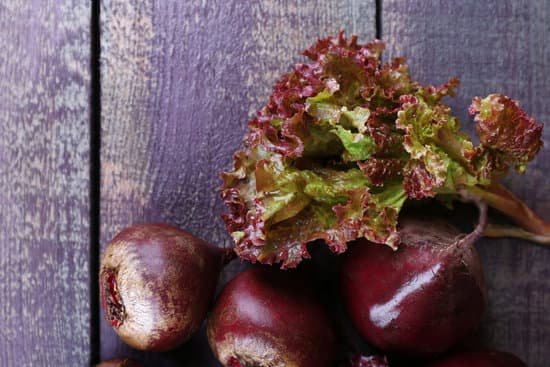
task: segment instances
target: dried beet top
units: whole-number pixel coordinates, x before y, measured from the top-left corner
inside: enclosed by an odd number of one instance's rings
[[[453,94],[458,82],[454,77],[441,86],[422,85],[411,78],[404,58],[397,58],[382,64],[383,42],[376,40],[364,45],[358,44],[356,35],[347,40],[342,33],[338,37],[322,39],[303,53],[312,61],[297,65],[277,82],[268,102],[249,123],[242,150],[235,153],[233,171],[223,173],[222,197],[230,211],[222,216],[236,244],[235,250],[243,259],[265,263],[281,262],[283,267],[293,267],[308,255],[306,243],[321,238],[337,253],[345,251],[347,242],[359,237],[394,247],[400,243],[396,228],[398,215],[405,201],[469,191],[473,195],[492,198],[504,189],[495,183],[511,166],[522,172],[541,147],[542,126],[523,112],[515,101],[503,95],[493,94],[485,98],[475,97],[471,107],[481,144],[475,147],[469,136],[460,131],[460,124],[442,98]]]

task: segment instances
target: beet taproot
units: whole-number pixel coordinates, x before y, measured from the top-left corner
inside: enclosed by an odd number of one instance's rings
[[[486,207],[481,205],[479,222],[474,231],[466,235],[447,222],[439,219],[408,216],[400,219],[399,232],[401,242],[396,252],[387,246],[371,243],[365,240],[357,241],[346,255],[341,268],[341,289],[343,300],[354,325],[365,339],[385,352],[406,356],[427,357],[443,353],[459,342],[479,324],[486,305],[486,291],[479,257],[473,243],[481,234],[485,225]]]

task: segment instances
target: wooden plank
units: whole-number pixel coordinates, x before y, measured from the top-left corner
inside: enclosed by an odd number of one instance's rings
[[[103,0],[101,11],[102,47],[102,138],[101,235],[103,247],[120,228],[134,222],[159,221],[173,223],[219,246],[227,246],[231,243],[219,217],[222,207],[216,188],[221,184],[217,173],[229,167],[232,153],[239,145],[248,119],[265,101],[276,78],[298,60],[300,52],[318,37],[336,33],[340,29],[358,33],[362,40],[373,39],[375,30],[374,1],[336,1],[318,0],[299,5],[295,2],[279,0],[232,1],[129,1]],[[172,366],[185,360],[187,366],[202,366],[215,364],[209,352],[202,358],[190,356],[198,353],[195,349],[208,350],[202,334],[179,351],[150,357],[130,351],[120,343],[108,325],[101,322],[101,354],[103,358],[131,354],[156,366]]]
[[[461,80],[460,95],[449,102],[463,122],[466,130],[473,133],[473,123],[467,116],[467,108],[473,96],[502,92],[518,100],[526,111],[547,124],[544,134],[545,146],[523,176],[515,174],[505,180],[506,185],[546,219],[550,219],[550,208],[548,172],[550,168],[550,96],[550,45],[547,40],[550,36],[550,3],[544,0],[530,1],[498,0],[483,2],[476,1],[456,2],[433,1],[411,2],[385,0],[382,7],[382,36],[389,44],[389,53],[393,56],[402,55],[408,58],[412,75],[422,81],[432,83],[442,83],[450,76],[458,76]],[[485,345],[512,352],[524,359],[529,366],[547,366],[550,341],[550,314],[547,309],[550,302],[550,285],[547,280],[549,275],[550,249],[515,240],[482,240],[478,244],[484,263],[489,289],[490,307],[479,335]]]
[[[0,219],[0,366],[83,366],[90,363],[89,335],[90,331],[89,280],[89,202],[89,91],[90,7],[87,1],[63,0],[45,2],[11,0],[0,4],[0,43],[2,47],[0,59],[0,203],[2,210]]]

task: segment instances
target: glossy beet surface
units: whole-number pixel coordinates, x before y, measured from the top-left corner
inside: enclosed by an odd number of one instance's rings
[[[118,359],[113,359],[106,361],[101,362],[100,364],[96,365],[96,367],[141,367],[143,366],[134,360],[129,358],[116,358]]]
[[[171,349],[185,342],[199,327],[206,315],[208,306],[212,299],[222,262],[222,250],[214,248],[186,232],[171,226],[160,224],[140,224],[123,230],[111,241],[106,249],[101,263],[100,276],[101,303],[106,319],[113,327],[122,340],[136,349],[160,351]]]
[[[377,347],[387,352],[412,356],[429,356],[444,352],[461,340],[478,325],[485,307],[486,295],[480,262],[472,242],[477,238],[481,228],[477,227],[476,232],[464,238],[455,228],[444,222],[409,218],[401,220],[400,234],[402,241],[398,250],[394,251],[387,246],[358,241],[346,255],[341,271],[341,286],[343,299],[352,321],[364,338]]]
[[[458,353],[448,357],[441,359],[436,362],[428,365],[430,367],[507,367],[528,367],[525,363],[515,356],[509,353],[496,351],[484,350],[480,350],[478,351],[471,351]]]
[[[316,367],[332,366],[335,350],[335,339],[328,315],[304,282],[293,273],[267,268],[253,268],[240,274],[223,289],[208,320],[208,337],[211,348],[220,362],[228,367],[273,366]]]

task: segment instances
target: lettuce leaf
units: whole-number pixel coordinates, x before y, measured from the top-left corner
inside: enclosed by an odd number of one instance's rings
[[[522,173],[540,149],[542,126],[520,109],[517,103],[508,97],[496,94],[474,99],[470,111],[474,118],[481,143],[476,146],[468,135],[460,131],[460,123],[442,99],[454,95],[459,80],[453,78],[439,86],[423,85],[411,78],[404,58],[395,58],[387,62],[380,61],[385,44],[376,40],[361,46],[354,35],[349,40],[341,33],[336,37],[323,38],[303,53],[311,62],[298,64],[276,83],[268,102],[249,123],[242,149],[235,154],[233,170],[223,173],[222,197],[228,209],[223,218],[235,242],[235,250],[240,257],[253,262],[280,263],[282,267],[293,267],[308,256],[307,243],[321,238],[335,253],[345,252],[347,242],[361,237],[396,248],[399,238],[396,228],[400,210],[406,201],[456,194],[465,190],[486,200],[491,205],[513,217],[514,197],[495,187],[495,182],[513,166]],[[522,212],[532,219],[534,214],[522,205]],[[546,231],[542,222],[533,228]]]
[[[525,171],[527,163],[535,157],[542,145],[541,137],[543,125],[527,115],[519,106],[517,102],[502,94],[493,94],[483,98],[475,97],[468,111],[474,116],[476,123],[476,130],[480,139],[481,147],[477,150],[478,166],[484,166],[489,161],[493,161],[498,173],[506,173],[508,167],[513,166],[521,173]]]

